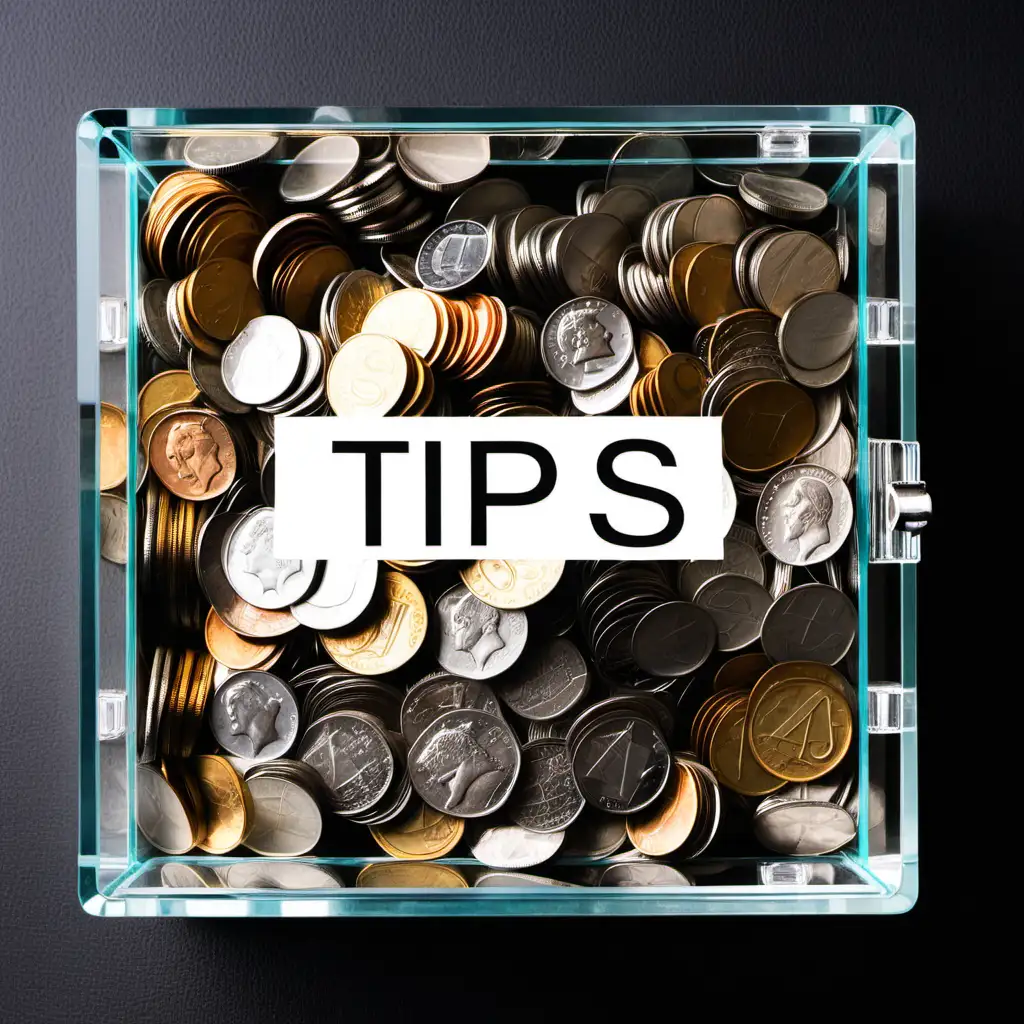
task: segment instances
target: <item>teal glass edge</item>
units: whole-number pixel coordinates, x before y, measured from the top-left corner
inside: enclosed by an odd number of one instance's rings
[[[859,131],[861,152],[854,159],[838,158],[849,166],[833,190],[835,196],[847,177],[855,177],[860,192],[869,153],[895,134],[903,147],[910,138],[909,159],[904,152],[900,172],[913,174],[913,121],[900,107],[722,107],[600,108],[529,110],[331,108],[344,114],[334,122],[313,122],[314,110],[187,110],[169,109],[100,111],[85,115],[79,125],[79,388],[82,429],[82,601],[81,864],[95,863],[96,762],[95,703],[99,682],[96,637],[96,563],[98,559],[98,494],[95,488],[97,397],[81,381],[96,374],[98,321],[94,305],[98,284],[81,273],[98,246],[97,187],[99,139],[112,142],[129,176],[129,313],[129,394],[136,393],[137,338],[135,300],[139,278],[137,237],[139,191],[148,194],[155,182],[147,167],[131,157],[131,133],[175,134],[175,130],[265,127],[311,133],[338,127],[366,130],[458,130],[586,132],[681,128],[701,131],[750,129],[789,122]],[[791,892],[735,887],[602,892],[570,897],[566,891],[525,899],[520,891],[492,890],[484,900],[475,892],[471,911],[464,896],[438,899],[436,893],[419,893],[410,911],[409,896],[376,894],[369,901],[360,893],[359,909],[330,910],[325,913],[592,913],[620,913],[757,912],[792,913],[845,912],[899,912],[909,905],[867,870],[864,829],[855,854],[839,858],[864,879],[865,886],[819,899],[805,886]],[[116,883],[100,894],[94,881],[82,881],[80,895],[85,908],[100,914],[221,914],[211,906],[224,902],[224,891],[179,898],[132,891],[129,883],[149,862],[137,861],[133,834],[130,839],[130,862]],[[868,545],[865,490],[867,478],[865,292],[863,267],[858,291],[862,326],[858,343],[860,392],[858,489],[860,577],[865,578]],[[128,689],[128,756],[134,749],[134,563],[128,567],[126,622],[126,685]],[[226,897],[233,904],[251,902],[260,908],[257,916],[285,912],[267,907],[325,902],[322,891],[283,897],[250,892]],[[860,631],[860,735],[866,756],[866,630]],[[916,763],[905,748],[903,785],[913,791],[913,800],[902,802],[904,818],[912,814],[916,840]],[[913,193],[900,199],[900,238],[913,231]],[[901,291],[913,280],[913,248],[904,246],[900,263]],[[912,606],[913,570],[905,567],[904,617]],[[913,376],[903,374],[903,401],[913,400]],[[130,450],[129,484],[134,485],[137,473],[136,450]],[[328,903],[351,901],[357,890],[344,891]],[[866,621],[866,588],[861,588],[860,621]],[[914,642],[904,631],[904,651],[912,658]],[[715,158],[707,163],[737,163],[739,158]],[[136,528],[134,505],[130,510],[130,537]],[[131,437],[136,429],[134,410],[129,410]],[[810,162],[836,162],[836,158],[811,157]],[[913,366],[913,353],[904,349],[904,361]],[[325,914],[307,905],[304,912]],[[112,905],[126,901],[132,909]]]

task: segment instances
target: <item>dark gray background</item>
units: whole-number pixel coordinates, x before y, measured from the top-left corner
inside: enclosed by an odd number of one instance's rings
[[[0,0],[0,182],[3,188],[0,278],[0,522],[2,529],[0,673],[2,1020],[246,1020],[327,1010],[353,1018],[372,1006],[393,1019],[468,1012],[492,1020],[518,1006],[539,1017],[547,1007],[661,979],[686,1006],[694,993],[681,978],[711,980],[714,962],[733,974],[758,965],[803,988],[816,978],[843,984],[888,973],[865,971],[865,962],[903,961],[920,936],[944,937],[974,905],[983,878],[949,892],[957,868],[942,866],[939,851],[959,852],[971,825],[956,782],[975,762],[950,726],[978,711],[965,694],[983,682],[976,602],[966,602],[978,570],[953,549],[966,482],[978,468],[980,440],[958,453],[967,419],[994,407],[990,393],[978,394],[977,376],[1004,358],[1004,302],[1016,294],[1001,274],[1007,238],[1020,229],[1019,168],[1022,87],[1010,16],[1015,4],[716,2],[693,3],[411,2],[65,2]],[[87,108],[122,106],[769,103],[897,103],[914,113],[919,129],[920,435],[938,517],[925,540],[921,601],[924,758],[924,897],[910,917],[886,921],[782,922],[330,922],[238,923],[93,921],[80,910],[75,892],[77,693],[77,418],[75,402],[74,123]],[[828,958],[828,969],[798,970],[785,965],[809,948]],[[499,1003],[472,996],[497,982],[504,993]]]

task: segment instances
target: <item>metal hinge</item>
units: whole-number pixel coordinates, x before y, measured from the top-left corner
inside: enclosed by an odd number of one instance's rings
[[[920,559],[920,532],[930,519],[932,508],[930,497],[920,476],[920,448],[917,442],[869,439],[869,459],[871,504],[870,561],[874,563],[917,563]]]
[[[896,734],[916,728],[916,707],[914,690],[905,690],[900,683],[881,682],[868,684],[868,733],[873,735]]]

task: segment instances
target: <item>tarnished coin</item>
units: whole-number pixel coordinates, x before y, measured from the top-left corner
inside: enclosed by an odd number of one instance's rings
[[[469,679],[487,679],[498,675],[510,667],[521,655],[526,645],[528,622],[524,611],[495,608],[482,601],[461,584],[446,591],[438,600],[435,609],[438,631],[438,660],[442,667],[455,674]]]
[[[585,803],[573,776],[568,750],[564,740],[538,740],[525,744],[522,749],[522,764],[515,790],[507,806],[507,814],[512,822],[530,831],[541,833],[562,832],[582,813]]]
[[[252,825],[244,845],[254,852],[263,856],[295,857],[308,853],[319,841],[322,829],[322,816],[316,800],[303,786],[284,778],[263,776],[250,779],[247,784],[253,802],[254,812]]]
[[[225,387],[236,400],[249,405],[263,405],[274,401],[290,389],[299,375],[303,366],[305,348],[298,329],[288,320],[281,316],[263,315],[251,320],[224,351],[221,364]]]
[[[506,560],[490,559],[476,562],[459,571],[463,582],[474,595],[486,604],[503,609],[520,609],[535,604],[550,593],[561,579],[565,566],[564,560]]]
[[[820,855],[834,852],[851,842],[856,835],[856,823],[847,810],[834,804],[806,801],[785,800],[775,803],[767,809],[754,814],[753,829],[755,837],[767,848],[783,855],[794,856]]]
[[[462,191],[454,201],[446,214],[445,221],[470,220],[485,224],[496,214],[518,210],[530,204],[530,199],[526,189],[518,182],[504,178],[489,178],[475,183]],[[492,147],[496,140],[492,139]]]
[[[803,220],[812,218],[825,210],[828,204],[827,193],[819,187],[807,181],[754,171],[750,171],[743,174],[739,182],[739,194],[749,205],[762,212],[781,219]]]
[[[610,161],[605,182],[606,191],[623,184],[640,186],[654,193],[659,203],[690,195],[693,189],[693,173],[692,154],[682,136],[660,135],[636,135],[623,142]]]
[[[295,697],[289,686],[276,676],[268,672],[245,669],[232,675],[214,694],[210,715],[210,728],[220,747],[233,754],[258,762],[266,761],[286,756],[298,737],[299,711]]]
[[[520,750],[514,735],[502,719],[474,709],[462,709],[446,713],[433,721],[420,735],[409,751],[409,775],[414,789],[429,806],[455,816],[469,818],[491,813],[507,801],[520,769]]]
[[[101,493],[100,498],[100,555],[106,560],[122,565],[127,563],[128,545],[128,507],[125,500],[116,495]]]
[[[643,615],[632,633],[631,652],[638,666],[644,671],[662,678],[671,678],[692,673],[702,666],[715,648],[717,631],[714,619],[703,608],[687,602],[673,601],[658,605]]]
[[[534,866],[550,859],[557,854],[564,840],[565,832],[538,833],[512,824],[491,825],[481,822],[478,826],[472,827],[467,838],[472,855],[484,865],[499,868],[525,868]]]
[[[834,587],[814,583],[793,588],[780,596],[767,612],[762,626],[761,641],[766,655],[775,662],[807,660],[834,666],[846,656],[856,635],[857,611],[851,599]]]
[[[118,487],[125,481],[127,474],[127,456],[128,450],[127,427],[127,418],[125,412],[118,407],[107,403],[101,403],[99,430],[99,471],[98,475],[99,489],[105,491]]]
[[[758,300],[768,310],[782,318],[795,301],[808,293],[822,291],[835,291],[839,283],[839,267],[835,251],[817,235],[801,231],[786,231],[768,237],[753,257],[749,273]]]
[[[362,869],[356,879],[355,885],[359,888],[397,888],[404,889],[435,888],[469,888],[468,884],[461,872],[447,865],[409,862],[383,862],[368,865]]]
[[[691,886],[691,880],[684,873],[669,865],[650,861],[636,861],[616,864],[607,867],[601,875],[598,884],[602,887]]]
[[[413,744],[426,727],[442,715],[454,710],[472,708],[501,718],[500,706],[494,693],[487,684],[473,680],[442,674],[438,676],[429,676],[412,687],[405,696],[401,706],[401,726],[403,735],[409,745]]]
[[[357,168],[360,154],[360,145],[358,139],[352,136],[332,134],[314,140],[301,151],[286,169],[281,179],[279,189],[282,198],[288,202],[310,202],[324,197],[344,187],[352,178]]]
[[[596,297],[586,297],[571,300],[558,307],[545,322],[541,338],[541,353],[545,368],[556,381],[573,390],[590,390],[610,381],[624,368],[633,352],[632,330],[624,313],[616,305]]]
[[[745,386],[730,399],[723,416],[722,425],[723,452],[731,464],[744,471],[759,472],[776,467],[797,455],[813,436],[816,419],[814,403],[805,391],[783,380],[761,380]]]
[[[265,160],[274,152],[280,137],[269,133],[237,133],[218,135],[194,135],[185,142],[182,159],[192,168],[212,174],[228,174]]]
[[[138,827],[145,839],[160,851],[173,855],[186,854],[196,843],[195,827],[182,799],[176,791],[156,768],[143,764],[138,766],[136,778],[136,819]]]
[[[254,810],[248,788],[239,775],[225,758],[217,755],[202,754],[193,759],[198,785],[206,812],[206,837],[195,845],[206,852],[214,854],[226,854],[242,843],[247,835],[254,816]]]
[[[764,618],[772,603],[772,598],[766,589],[748,576],[734,573],[724,573],[709,580],[700,587],[694,597],[694,603],[709,613],[717,628],[717,644],[719,650],[727,652],[739,650],[753,642],[759,637]]]
[[[429,807],[415,799],[411,809],[398,820],[381,826],[370,827],[371,834],[380,847],[391,856],[403,860],[428,860],[446,856],[453,850],[462,837],[465,825],[464,819],[454,817]]]
[[[572,219],[558,234],[555,258],[564,285],[570,294],[580,297],[599,297],[607,300],[618,297],[618,264],[624,250],[630,243],[630,233],[620,220],[607,214],[590,213]]]
[[[216,415],[198,410],[183,410],[169,413],[157,423],[149,442],[149,465],[165,487],[175,496],[195,501],[206,501],[223,495],[235,480],[237,459],[234,441],[225,423]]]
[[[757,531],[767,550],[784,564],[802,566],[825,561],[837,552],[849,535],[853,520],[853,504],[847,485],[830,470],[815,465],[798,465],[781,470],[768,481],[758,501],[757,514]]]
[[[778,326],[778,341],[783,354],[787,360],[807,370],[817,370],[833,365],[850,351],[856,341],[858,328],[858,311],[856,299],[837,291],[812,292],[796,300],[783,316]]]
[[[319,585],[305,600],[292,606],[291,611],[301,624],[316,630],[337,630],[349,625],[367,609],[374,594],[378,578],[378,564],[376,560],[348,562],[330,558],[326,563]]]
[[[449,292],[468,286],[486,266],[491,247],[490,238],[485,227],[471,220],[449,221],[435,229],[423,242],[418,255],[416,267],[418,279],[424,287],[436,292]]]
[[[628,837],[637,849],[648,856],[657,857],[665,856],[679,849],[689,837],[697,821],[699,805],[698,782],[688,769],[678,763],[673,765],[673,769],[667,789],[655,804],[636,815],[630,816],[626,823]]]
[[[530,721],[550,721],[566,713],[584,697],[589,685],[588,668],[585,660],[575,645],[565,637],[556,637],[527,652],[520,660],[501,680],[498,687],[498,696],[517,714]]]
[[[485,171],[490,160],[490,142],[487,135],[467,134],[426,134],[404,135],[398,139],[395,155],[400,167],[413,182],[429,191],[438,192],[451,192],[468,183]]]

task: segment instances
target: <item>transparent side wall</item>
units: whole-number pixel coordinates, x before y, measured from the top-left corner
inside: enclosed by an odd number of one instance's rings
[[[79,396],[81,419],[81,585],[82,589],[80,897],[89,912],[111,915],[175,915],[610,914],[898,912],[912,905],[916,892],[916,751],[912,715],[915,675],[914,567],[869,565],[868,437],[913,439],[913,126],[907,114],[891,108],[841,107],[553,111],[356,111],[341,107],[302,111],[104,111],[82,118],[78,136]],[[575,186],[585,177],[600,178],[620,142],[640,131],[684,133],[697,164],[742,165],[793,162],[790,146],[808,142],[806,177],[828,190],[832,203],[845,209],[851,246],[850,292],[860,301],[860,332],[853,377],[856,386],[858,542],[848,572],[859,577],[859,640],[844,667],[859,692],[859,741],[856,745],[860,811],[858,836],[850,847],[835,856],[810,858],[712,857],[692,865],[695,885],[690,888],[412,891],[332,889],[164,889],[160,867],[173,860],[205,869],[225,867],[245,858],[161,857],[138,845],[132,814],[137,726],[135,604],[137,506],[134,497],[142,456],[131,443],[123,495],[127,500],[128,566],[119,566],[99,558],[98,421],[101,401],[125,410],[129,438],[137,437],[136,402],[140,346],[135,301],[146,272],[139,257],[137,227],[152,187],[181,163],[182,143],[197,131],[231,131],[255,126],[288,134],[285,163],[313,136],[329,132],[483,131],[511,136],[565,134],[553,158],[518,159],[511,144],[497,163],[519,163],[525,183],[539,175],[571,211]],[[868,732],[868,685],[879,680],[903,684],[904,731],[883,736]],[[332,869],[349,887],[360,867],[381,857],[304,858]],[[884,342],[877,345],[877,299],[893,299]],[[466,859],[450,858],[440,863],[471,864]]]

